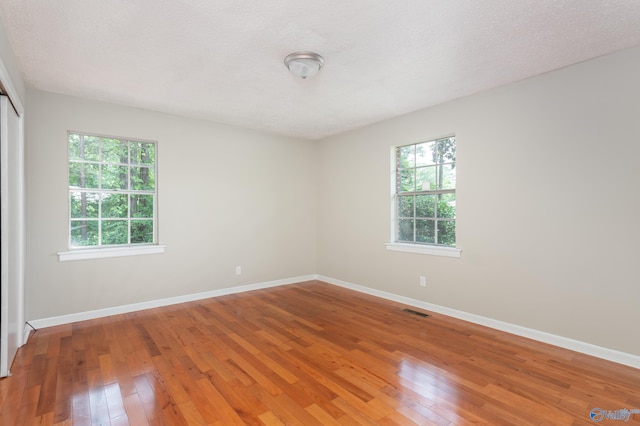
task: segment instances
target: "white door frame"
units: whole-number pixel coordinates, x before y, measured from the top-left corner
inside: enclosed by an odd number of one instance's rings
[[[16,270],[11,272],[15,278],[16,306],[14,307],[17,320],[17,346],[20,347],[25,343],[28,336],[24,311],[24,297],[26,262],[26,213],[24,147],[24,107],[1,57],[0,60],[0,81],[12,106],[18,116],[18,135],[17,140],[12,142],[11,148],[16,151],[17,164],[10,165],[15,171],[12,175],[16,180],[14,184],[18,189],[11,202],[17,212],[17,219],[9,225],[16,228],[16,241],[11,241],[12,255],[15,259]],[[3,241],[7,238],[6,223],[3,218],[2,247],[8,250],[8,245]],[[7,197],[7,185],[3,183],[2,194],[2,204],[6,207]],[[0,365],[7,364],[7,371],[1,372],[8,374],[12,360],[1,359]],[[9,263],[4,261],[7,254],[4,250],[2,257],[3,278],[5,274],[5,268]],[[5,282],[1,282],[2,286],[9,285]],[[3,349],[2,356],[6,356]],[[4,153],[8,152],[3,148]],[[6,160],[3,155],[3,162]]]

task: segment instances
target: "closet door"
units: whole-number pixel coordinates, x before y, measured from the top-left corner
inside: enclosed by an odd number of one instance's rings
[[[22,228],[21,187],[23,180],[20,175],[22,158],[21,152],[19,118],[6,96],[0,96],[0,203],[1,227],[0,231],[1,245],[1,296],[0,334],[1,340],[0,351],[0,377],[7,376],[17,350],[22,344],[20,317],[22,313],[21,303],[23,302],[22,292],[22,238],[20,234]]]

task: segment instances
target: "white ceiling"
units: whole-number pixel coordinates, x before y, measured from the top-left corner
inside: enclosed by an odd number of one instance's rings
[[[310,139],[321,138],[590,59],[640,43],[640,0],[259,0],[0,0],[1,20],[11,42],[28,86],[42,90],[133,106]],[[282,64],[284,56],[298,50],[311,50],[325,56],[325,67],[312,80],[295,79]]]

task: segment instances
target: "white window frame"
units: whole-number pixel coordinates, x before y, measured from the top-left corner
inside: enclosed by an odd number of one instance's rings
[[[82,247],[72,246],[71,241],[71,222],[79,218],[72,218],[70,195],[72,191],[78,191],[78,188],[72,188],[69,183],[70,164],[75,162],[68,158],[67,163],[67,181],[68,189],[67,193],[68,219],[67,235],[68,239],[68,250],[57,254],[60,261],[65,261],[104,258],[163,253],[166,246],[158,244],[158,176],[157,172],[158,164],[158,141],[145,140],[133,138],[110,136],[77,131],[68,131],[66,147],[69,147],[69,136],[75,134],[85,137],[85,136],[114,139],[129,142],[149,143],[154,145],[154,159],[153,166],[154,186],[153,190],[141,191],[129,188],[121,190],[103,189],[91,189],[87,192],[103,194],[112,193],[131,195],[132,194],[153,195],[153,241],[149,243],[133,243],[129,240],[127,244],[102,245],[100,236],[98,239],[99,245]],[[129,215],[127,221],[129,232],[128,238],[131,238],[130,231],[132,219]],[[120,164],[129,168],[138,165],[131,163],[130,157],[127,164]],[[84,163],[107,164],[101,161],[78,161]],[[100,212],[97,221],[105,221]]]
[[[451,137],[455,137],[455,135],[449,135],[436,138],[432,138],[421,141],[399,146],[391,146],[390,151],[390,201],[391,199],[390,208],[390,242],[385,242],[386,250],[391,251],[458,258],[461,256],[462,248],[433,244],[412,242],[398,241],[397,231],[398,229],[398,205],[397,178],[397,149],[403,146],[409,146]],[[453,192],[457,194],[457,185]],[[456,214],[456,223],[457,221],[457,212]]]

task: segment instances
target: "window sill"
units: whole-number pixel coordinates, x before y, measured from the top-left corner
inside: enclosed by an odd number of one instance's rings
[[[462,249],[451,247],[438,246],[402,243],[385,243],[386,249],[392,251],[406,252],[410,253],[431,255],[438,256],[451,257],[460,258]]]
[[[113,247],[108,248],[90,249],[80,249],[57,253],[59,262],[69,261],[117,257],[154,254],[164,253],[166,245],[143,245],[139,246]]]

